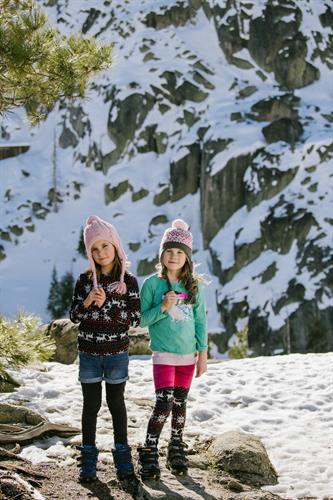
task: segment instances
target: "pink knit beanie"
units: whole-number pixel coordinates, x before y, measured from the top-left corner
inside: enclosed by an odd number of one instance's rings
[[[94,243],[99,240],[106,240],[113,244],[121,262],[121,272],[120,281],[112,284],[112,291],[122,294],[125,294],[127,289],[124,280],[124,276],[126,268],[126,262],[127,258],[121,243],[120,238],[114,226],[98,217],[99,216],[92,215],[87,219],[84,231],[84,240],[86,251],[90,264],[93,275],[93,285],[95,289],[98,286],[95,262],[92,256],[91,249]]]
[[[166,229],[164,233],[161,241],[159,255],[161,259],[163,251],[169,248],[179,248],[185,252],[191,262],[192,252],[193,238],[192,234],[189,230],[189,226],[186,222],[181,219],[177,219],[172,222],[171,227]]]

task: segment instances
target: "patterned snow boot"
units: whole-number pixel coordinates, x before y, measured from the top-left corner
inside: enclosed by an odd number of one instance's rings
[[[80,466],[79,478],[80,482],[91,482],[96,480],[96,469],[98,454],[98,450],[95,446],[91,445],[86,445],[82,446],[77,446],[77,449],[81,452],[81,456],[77,457],[78,463],[79,468]]]
[[[186,475],[188,470],[188,460],[186,454],[186,450],[187,446],[184,442],[180,441],[171,441],[168,446],[167,455],[167,459],[166,463],[167,467],[173,474],[180,475]]]
[[[139,473],[143,481],[144,480],[149,479],[153,479],[158,480],[160,477],[160,469],[158,461],[158,450],[156,446],[146,446],[142,447],[138,447],[138,467]]]

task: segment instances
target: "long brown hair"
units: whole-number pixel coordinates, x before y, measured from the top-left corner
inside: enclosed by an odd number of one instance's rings
[[[189,297],[184,301],[185,303],[194,304],[196,303],[198,291],[199,282],[205,282],[205,280],[198,274],[194,271],[192,262],[186,254],[186,260],[180,272],[179,277],[179,281],[181,282],[188,293]],[[169,284],[169,280],[167,274],[167,267],[163,263],[163,252],[160,258],[160,262],[156,266],[157,272],[159,277],[167,280]]]
[[[121,272],[121,262],[117,251],[115,247],[115,255],[113,263],[113,266],[110,272],[109,271],[109,276],[112,282],[115,282],[120,280]],[[99,281],[102,274],[101,270],[101,266],[95,262],[95,263],[97,278]],[[90,279],[91,277],[92,279],[92,271],[90,268],[86,271]],[[126,261],[126,267],[129,267],[129,262]]]

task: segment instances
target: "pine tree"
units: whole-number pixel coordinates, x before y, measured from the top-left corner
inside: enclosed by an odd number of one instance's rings
[[[67,36],[61,35],[59,31],[48,24],[46,15],[37,6],[34,0],[0,0],[0,114],[6,113],[12,108],[19,106],[25,106],[29,117],[32,123],[36,123],[51,110],[57,100],[62,97],[83,97],[89,78],[95,73],[111,66],[112,45],[98,45],[95,39],[71,34]]]
[[[61,199],[57,189],[57,169],[58,165],[57,160],[57,141],[56,130],[54,130],[53,146],[52,163],[52,187],[49,191],[49,196],[50,202],[53,207],[53,211],[57,213],[58,211],[58,201],[61,201]]]
[[[71,304],[74,288],[74,280],[73,276],[71,272],[66,272],[64,276],[61,278],[60,285],[61,304],[60,305],[61,313],[61,317],[68,316],[68,312]]]
[[[74,289],[74,280],[73,276],[71,272],[66,272],[59,281],[56,268],[54,266],[52,273],[50,288],[48,299],[47,309],[50,314],[52,319],[56,319],[68,316],[68,312],[70,307],[73,293]]]
[[[83,229],[81,229],[78,245],[76,251],[82,256],[86,258],[87,256],[85,248],[84,239]]]
[[[61,317],[61,286],[58,280],[56,267],[54,267],[52,273],[50,288],[48,299],[47,310],[51,315],[52,319],[56,319]]]

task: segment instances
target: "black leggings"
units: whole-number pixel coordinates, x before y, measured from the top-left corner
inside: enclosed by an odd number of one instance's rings
[[[83,395],[82,426],[82,441],[83,445],[95,445],[96,433],[97,415],[101,406],[102,396],[102,381],[95,383],[81,383]],[[114,437],[114,443],[120,443],[127,444],[127,415],[124,397],[124,393],[126,382],[116,384],[112,384],[106,383],[106,399],[108,407],[112,417]]]

